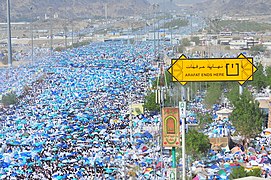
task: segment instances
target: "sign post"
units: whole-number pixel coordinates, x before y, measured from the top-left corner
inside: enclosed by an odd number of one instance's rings
[[[188,82],[199,82],[214,81],[212,82],[219,81],[238,81],[240,85],[244,84],[247,81],[253,80],[252,77],[253,73],[255,73],[257,69],[253,64],[253,58],[248,58],[241,54],[236,58],[215,58],[201,59],[187,58],[184,54],[178,59],[172,59],[172,65],[168,68],[168,72],[172,75],[172,80],[177,81],[184,85]]]
[[[169,180],[177,180],[177,169],[175,168],[169,168],[168,171]]]
[[[174,147],[172,147],[172,168],[176,168],[176,148]]]
[[[168,71],[172,76],[172,82],[178,82],[184,86],[187,82],[204,82],[211,81],[209,82],[224,81],[237,81],[240,85],[240,94],[242,94],[242,85],[247,81],[253,80],[253,75],[257,70],[253,63],[253,58],[249,57],[245,57],[242,53],[236,58],[188,58],[184,55],[182,55],[177,59],[171,59],[171,65],[168,69]],[[183,176],[183,180],[185,180],[185,130],[186,108],[186,103],[184,99],[182,102],[179,102],[179,109],[180,117],[182,120],[182,152]],[[171,152],[175,152],[175,149]],[[172,158],[174,154],[172,153]]]
[[[162,141],[163,147],[172,147],[172,168],[175,168],[176,170],[176,147],[179,147],[180,145],[180,129],[179,112],[179,108],[169,107],[164,107],[162,110],[162,127],[163,131],[162,136]]]
[[[166,107],[162,108],[162,117],[163,121],[162,127],[163,131],[162,136],[162,141],[163,147],[179,147],[180,145],[180,129],[179,114],[179,110],[178,108],[170,107]]]
[[[185,180],[186,171],[185,170],[186,165],[185,156],[185,127],[186,111],[186,102],[184,101],[180,102],[179,101],[179,105],[180,117],[182,121],[182,172],[183,172],[182,174],[183,180]]]

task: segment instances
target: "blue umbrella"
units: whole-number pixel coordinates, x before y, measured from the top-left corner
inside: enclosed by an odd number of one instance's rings
[[[143,162],[142,161],[139,165],[143,167],[147,165],[147,163]]]
[[[153,138],[153,136],[147,131],[145,131],[143,135],[144,136],[146,136],[144,137],[151,139],[149,138]]]
[[[137,133],[132,136],[136,138],[141,138],[142,136],[142,134],[141,133]]]
[[[212,169],[219,169],[219,167],[215,164],[213,164],[209,167]]]
[[[136,139],[136,142],[140,144],[143,144],[144,142],[144,141],[140,139]]]

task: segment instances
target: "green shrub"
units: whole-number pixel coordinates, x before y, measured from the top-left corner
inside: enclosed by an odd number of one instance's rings
[[[260,177],[261,175],[261,170],[260,168],[256,168],[249,171],[245,170],[245,168],[241,166],[237,168],[233,168],[231,173],[230,175],[230,179],[234,179],[239,178],[251,176]]]
[[[256,169],[252,169],[252,170],[247,172],[247,176],[251,176],[260,177],[261,175],[261,169],[259,168],[254,168]]]
[[[13,92],[11,92],[7,94],[2,96],[2,104],[5,106],[12,105],[18,103],[18,99],[16,94]]]

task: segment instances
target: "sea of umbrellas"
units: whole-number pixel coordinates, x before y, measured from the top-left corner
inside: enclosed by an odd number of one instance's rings
[[[152,179],[166,177],[165,169],[171,166],[171,159],[169,155],[160,155],[159,139],[160,115],[146,113],[132,116],[129,107],[132,103],[142,103],[151,80],[155,79],[158,69],[153,64],[152,43],[143,42],[132,45],[121,42],[107,42],[105,43],[93,43],[84,47],[70,49],[60,52],[54,52],[52,56],[40,57],[35,63],[7,69],[0,69],[0,94],[13,92],[21,97],[18,104],[0,109],[1,126],[0,139],[0,179],[7,179],[107,179],[127,179],[132,176],[138,179]],[[242,146],[229,147],[218,151],[210,151],[206,159],[198,161],[192,163],[191,172],[197,174],[197,179],[228,179],[232,169],[245,164],[247,168],[260,167],[269,175],[270,164],[269,147],[271,130],[266,130],[251,146],[246,152]],[[206,125],[203,132],[210,137],[225,137],[232,134],[235,130],[228,118]],[[223,107],[215,104],[212,110],[206,109],[201,101],[204,96],[197,96],[195,101],[189,104],[190,108],[187,120],[188,124],[199,124],[195,113],[209,113],[216,119],[216,111]],[[49,54],[47,50],[42,54]]]
[[[17,68],[1,69],[1,93],[14,92],[21,97],[18,104],[1,109],[0,114],[1,125],[0,140],[0,178],[43,179],[95,179],[124,179],[130,176],[136,176],[147,179],[152,177],[155,170],[155,175],[162,175],[160,150],[156,136],[159,130],[159,120],[157,115],[151,115],[147,113],[133,116],[130,115],[129,104],[134,103],[143,103],[149,80],[155,77],[157,69],[150,62],[152,58],[152,45],[147,43],[139,43],[135,45],[131,45],[120,42],[109,42],[105,43],[94,43],[83,47],[71,49],[61,52],[56,52],[49,58],[44,58],[34,64]],[[133,123],[129,123],[131,119]]]
[[[233,171],[233,169],[241,166],[245,168],[246,172],[257,168],[261,169],[261,176],[264,178],[271,178],[271,150],[270,146],[271,134],[271,128],[265,129],[255,139],[251,139],[247,149],[244,148],[242,141],[242,137],[238,136],[232,136],[236,131],[236,130],[229,119],[225,117],[222,119],[219,118],[216,113],[219,110],[227,108],[219,104],[215,104],[212,110],[204,110],[200,109],[201,113],[208,113],[212,116],[213,122],[205,125],[205,127],[201,131],[210,138],[218,138],[229,137],[231,134],[231,139],[228,144],[229,145],[224,146],[221,144],[217,144],[218,146],[209,151],[206,157],[199,160],[193,162],[190,168],[190,172],[196,176],[192,179],[195,180],[216,179],[225,180],[230,179],[230,175]],[[192,107],[198,106],[194,102]]]
[[[269,146],[270,139],[262,136],[254,140],[246,150],[245,150],[243,146],[237,145],[231,149],[227,148],[218,150],[210,150],[210,151],[207,157],[202,159],[198,161],[193,162],[191,168],[192,173],[196,174],[197,176],[193,178],[194,180],[209,179],[230,179],[230,174],[232,173],[233,169],[242,166],[248,171],[258,168],[261,170],[261,176],[264,178],[271,178],[271,165],[270,144]]]

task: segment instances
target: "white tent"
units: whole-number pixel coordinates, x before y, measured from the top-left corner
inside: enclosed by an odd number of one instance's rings
[[[236,180],[265,180],[265,178],[256,177],[252,176],[247,177],[242,178],[234,179]]]
[[[218,119],[222,119],[221,120],[225,118],[228,118],[229,116],[232,112],[232,110],[228,109],[224,108],[226,109],[222,109],[216,112],[217,116],[218,114]]]

